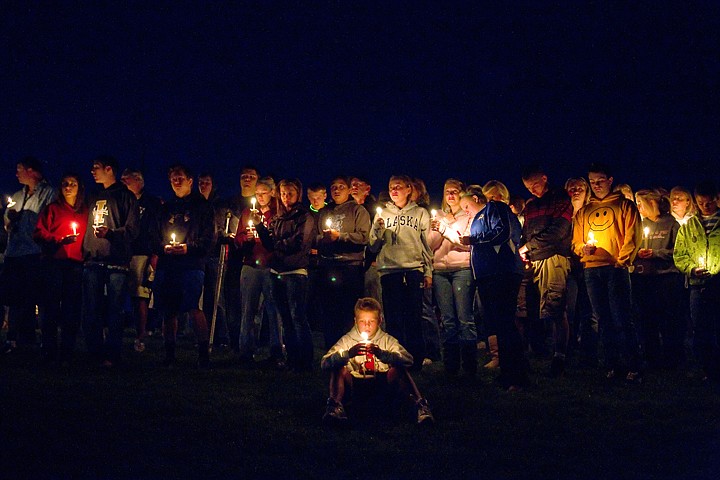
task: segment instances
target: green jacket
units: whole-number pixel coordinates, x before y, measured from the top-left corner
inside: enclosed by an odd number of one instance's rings
[[[692,216],[687,223],[681,226],[677,235],[673,257],[676,267],[682,272],[688,276],[690,285],[701,285],[710,280],[691,277],[691,270],[700,266],[702,256],[706,269],[714,276],[720,272],[720,222],[707,236],[698,216]]]

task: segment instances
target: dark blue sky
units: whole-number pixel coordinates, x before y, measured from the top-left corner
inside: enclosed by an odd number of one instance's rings
[[[225,194],[236,191],[240,165],[251,162],[276,177],[297,176],[305,182],[328,181],[335,172],[370,176],[377,192],[393,172],[406,172],[425,179],[432,191],[438,191],[447,176],[477,183],[497,177],[518,193],[520,165],[535,161],[546,165],[556,182],[585,173],[588,162],[603,159],[616,167],[616,182],[627,181],[634,187],[688,185],[709,175],[718,180],[720,45],[720,2],[661,2],[526,2],[485,6],[482,2],[258,2],[254,3],[192,2],[47,2],[1,2],[0,13],[0,192],[15,190],[14,165],[23,155],[34,155],[47,162],[52,182],[65,167],[88,173],[92,158],[101,153],[113,154],[125,166],[143,166],[153,190],[168,196],[165,174],[168,164],[179,161],[216,173]]]

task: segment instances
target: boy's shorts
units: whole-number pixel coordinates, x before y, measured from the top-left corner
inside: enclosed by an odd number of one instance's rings
[[[204,271],[200,270],[190,270],[178,271],[162,269],[157,271],[154,285],[155,303],[156,307],[166,313],[183,313],[200,308],[199,303],[204,283]]]
[[[131,297],[138,298],[149,299],[151,294],[151,289],[143,285],[147,279],[147,271],[149,256],[143,255],[135,255],[131,257],[127,281],[128,281],[128,291]]]

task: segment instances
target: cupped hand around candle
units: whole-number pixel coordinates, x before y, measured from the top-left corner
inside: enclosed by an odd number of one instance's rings
[[[107,237],[109,231],[108,227],[104,226],[97,226],[99,227],[94,227],[94,233],[97,238],[103,238],[103,239]]]
[[[165,254],[172,255],[187,255],[187,244],[179,244],[171,245],[173,244],[168,244],[164,246],[164,250]]]
[[[65,245],[71,244],[76,242],[78,237],[78,234],[69,234],[71,235],[67,235],[60,240],[60,244]]]

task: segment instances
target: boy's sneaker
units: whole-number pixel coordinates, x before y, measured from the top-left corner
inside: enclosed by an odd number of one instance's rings
[[[5,354],[9,354],[13,352],[17,347],[17,345],[16,341],[6,341],[2,347],[2,353]]]
[[[627,384],[636,385],[638,385],[642,383],[643,379],[643,377],[641,373],[637,371],[629,371],[625,379]]]
[[[139,353],[141,353],[145,351],[145,344],[142,340],[138,339],[137,338],[134,342],[134,350]]]
[[[323,423],[327,425],[343,425],[347,424],[348,418],[342,403],[336,401],[331,398],[328,398],[325,412],[322,418]]]
[[[416,402],[417,414],[417,425],[430,425],[434,424],[435,420],[430,408],[426,399],[422,398]]]

